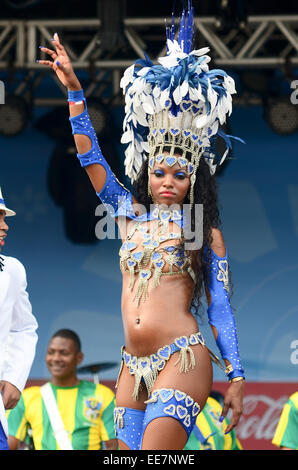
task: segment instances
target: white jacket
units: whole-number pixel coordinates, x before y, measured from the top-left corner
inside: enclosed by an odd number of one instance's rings
[[[26,289],[27,285],[26,274],[24,266],[16,258],[4,256],[0,254],[4,265],[3,269],[0,273],[0,380],[4,380],[14,385],[22,392],[27,380],[34,357],[37,340],[36,330],[38,325],[36,320],[32,313],[32,309]],[[1,394],[0,395],[0,419],[4,429],[7,431],[7,426]]]

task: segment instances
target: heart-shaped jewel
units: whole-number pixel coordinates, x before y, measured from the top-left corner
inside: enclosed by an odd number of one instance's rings
[[[191,106],[192,104],[192,102],[188,101],[182,101],[181,105],[180,106],[182,105],[183,110],[187,111]]]
[[[159,371],[163,370],[164,367],[166,363],[165,360],[160,360],[160,361],[157,365],[157,370]]]
[[[188,160],[184,158],[180,157],[178,157],[178,162],[180,166],[180,167],[184,167],[187,166]]]
[[[155,159],[157,163],[161,163],[164,158],[164,155],[157,155],[159,156],[155,157]]]
[[[172,404],[168,406],[163,409],[164,413],[169,414],[167,415],[174,416],[175,414],[175,406]]]
[[[161,253],[154,252],[152,255],[152,260],[155,261],[161,259],[162,256]]]
[[[185,137],[189,137],[191,133],[191,131],[187,130],[186,129],[183,133]]]
[[[204,345],[205,345],[205,342],[203,337],[201,333],[197,333],[197,338],[199,342],[200,343]]]
[[[194,404],[194,400],[189,396],[187,395],[185,399],[185,403],[187,407],[192,406]]]
[[[159,209],[156,207],[152,212],[152,216],[156,218],[158,217],[159,213]]]
[[[181,131],[177,128],[170,128],[170,133],[174,136],[175,136]]]
[[[193,114],[196,115],[200,110],[200,108],[195,106],[192,106],[192,110],[191,108]]]
[[[190,417],[189,413],[184,420],[183,422],[186,427],[189,427],[191,423]]]
[[[174,390],[170,389],[163,389],[159,390],[159,395],[161,399],[162,402],[165,403],[169,401],[174,395]]]
[[[137,245],[137,243],[131,242],[127,242],[126,246],[125,250],[126,249],[130,251],[136,247]]]
[[[172,219],[175,220],[181,220],[182,216],[181,212],[179,210],[175,209],[174,209],[172,213]]]
[[[170,211],[165,210],[161,210],[160,213],[160,217],[162,220],[166,220],[170,218],[171,214]]]
[[[160,128],[159,131],[162,135],[166,132],[166,129],[164,128]]]
[[[159,349],[157,353],[160,358],[168,360],[170,356],[171,352],[171,350],[169,346],[164,346],[164,347]]]
[[[136,356],[131,356],[131,366],[135,366],[137,364],[137,360]]]
[[[155,127],[152,131],[152,134],[155,135],[156,135],[157,131],[157,130]]]
[[[148,359],[144,359],[140,361],[139,362],[139,363],[144,370],[149,364],[149,360]]]
[[[198,344],[198,340],[196,335],[194,334],[192,334],[189,338],[189,343],[190,345],[194,345]]]
[[[149,279],[151,275],[151,271],[149,270],[142,270],[141,269],[140,274],[143,279]]]
[[[168,156],[169,157],[165,157],[165,161],[168,166],[170,167],[174,165],[177,161],[177,158],[173,156],[172,157]]]
[[[159,359],[157,355],[156,354],[152,354],[150,357],[152,363],[158,363],[159,361]]]
[[[177,405],[176,411],[179,418],[182,419],[187,415],[187,409],[184,407],[180,405]]]
[[[200,411],[200,405],[199,407],[198,403],[195,402],[192,409],[192,416],[194,417],[198,415]]]
[[[128,365],[130,361],[131,358],[129,354],[125,352],[124,353],[124,360],[126,365]]]
[[[199,140],[198,139],[198,135],[192,134],[192,139],[195,141]]]
[[[131,267],[136,265],[136,262],[130,259],[128,261],[127,259],[127,264]]]
[[[158,268],[160,269],[161,268],[164,266],[164,262],[165,261],[162,260],[154,262],[154,265]]]
[[[143,251],[141,251],[139,252],[133,253],[132,256],[136,261],[140,261],[143,255]]]
[[[186,336],[183,336],[175,340],[175,344],[180,348],[184,348],[188,346],[188,340]]]
[[[152,237],[151,233],[145,233],[144,231],[143,236],[143,238],[146,240],[153,238]]]
[[[182,400],[186,397],[186,393],[185,392],[181,392],[178,390],[176,390],[175,393],[175,397],[177,401],[181,401]]]
[[[194,169],[193,165],[190,163],[188,165],[188,173],[191,174],[192,174],[192,173]]]
[[[169,245],[170,246],[166,246],[165,249],[167,252],[171,252],[175,250],[175,246]]]

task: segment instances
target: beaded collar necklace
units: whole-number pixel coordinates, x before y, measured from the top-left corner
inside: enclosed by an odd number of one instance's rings
[[[136,294],[134,299],[139,307],[141,297],[145,301],[148,295],[148,282],[151,277],[153,278],[152,290],[160,284],[160,277],[163,275],[172,275],[183,274],[186,270],[195,283],[195,275],[191,265],[191,258],[180,248],[179,250],[176,245],[159,246],[165,241],[181,239],[181,231],[178,233],[170,230],[170,221],[176,222],[182,228],[182,212],[177,209],[171,210],[165,209],[164,206],[156,206],[150,213],[146,220],[154,220],[158,221],[149,227],[143,224],[142,215],[132,227],[120,249],[119,253],[120,257],[120,267],[122,271],[128,271],[130,274],[130,282],[129,287],[132,291],[138,274],[138,284]],[[140,245],[131,239],[137,231],[141,234],[142,240],[140,249],[133,251]],[[162,270],[165,265],[169,265],[169,271],[163,272]]]

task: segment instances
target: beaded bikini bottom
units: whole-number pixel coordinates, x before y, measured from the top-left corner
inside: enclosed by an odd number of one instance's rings
[[[125,346],[122,347],[121,352],[122,360],[118,378],[119,379],[122,370],[123,364],[128,368],[130,375],[135,376],[135,382],[132,396],[134,400],[138,399],[139,388],[142,381],[145,383],[149,397],[159,372],[164,369],[167,362],[175,352],[179,352],[179,357],[175,364],[176,366],[180,361],[180,372],[187,372],[195,367],[195,358],[191,347],[200,344],[205,347],[206,346],[205,341],[201,333],[198,332],[189,336],[182,336],[175,339],[173,343],[159,348],[157,352],[149,356],[139,357],[132,355],[125,350]],[[218,357],[207,348],[211,358],[216,364],[223,368]],[[116,388],[119,381],[117,379]]]

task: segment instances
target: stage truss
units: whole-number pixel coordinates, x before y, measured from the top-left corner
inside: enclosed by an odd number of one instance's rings
[[[165,20],[161,18],[126,18],[124,22],[123,32],[128,46],[125,50],[103,51],[100,46],[100,23],[99,19],[14,21],[0,20],[0,78],[4,81],[15,82],[14,94],[26,97],[30,96],[35,105],[58,105],[64,103],[65,90],[52,71],[36,63],[36,59],[43,58],[38,45],[52,47],[52,37],[57,30],[71,58],[75,70],[79,73],[85,71],[88,76],[88,85],[85,91],[87,97],[96,97],[115,105],[122,104],[123,98],[119,90],[119,82],[124,69],[133,63],[138,58],[142,58],[145,50],[153,61],[165,53]],[[210,47],[214,65],[225,69],[242,70],[282,69],[286,66],[294,68],[298,67],[298,14],[287,16],[250,16],[243,27],[218,28],[218,20],[214,17],[195,18],[197,47]],[[61,99],[39,93],[44,79],[50,74],[62,91]],[[152,57],[152,48],[155,52]]]

